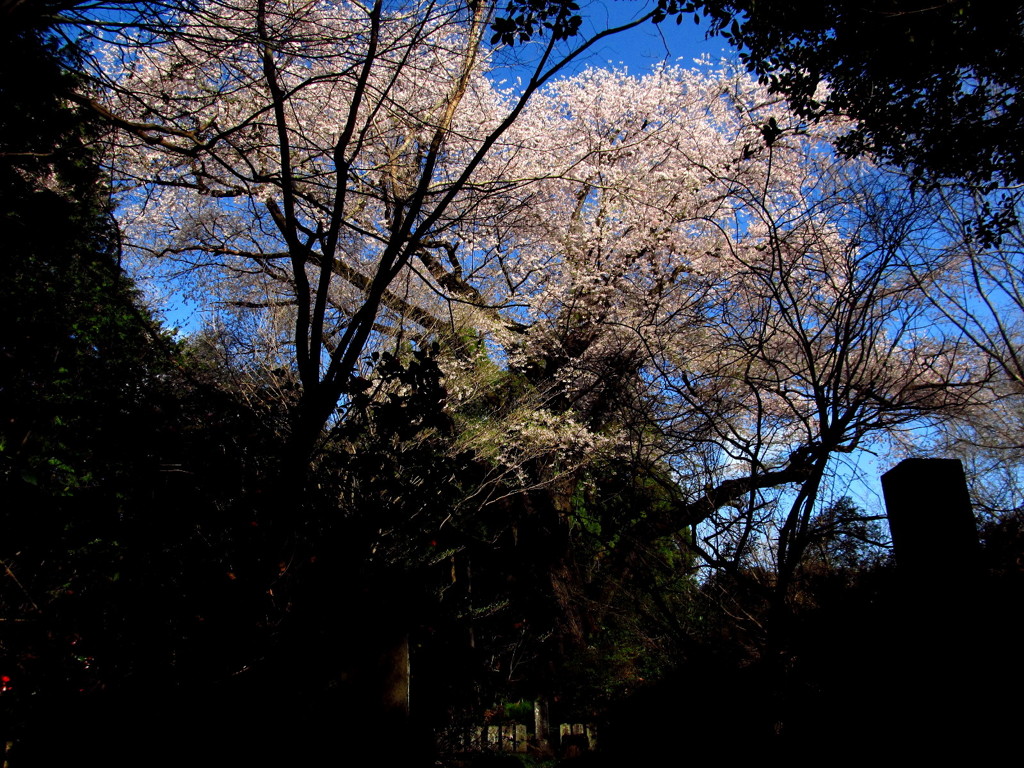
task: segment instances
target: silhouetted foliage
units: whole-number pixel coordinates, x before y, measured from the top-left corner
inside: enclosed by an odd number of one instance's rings
[[[60,50],[44,32],[8,30],[2,37],[7,55],[0,65],[0,267],[0,487],[2,499],[0,673],[6,678],[1,699],[7,737],[18,738],[17,761],[30,763],[54,748],[49,732],[55,718],[67,723],[70,742],[85,713],[116,692],[148,690],[142,701],[159,711],[159,694],[180,685],[226,678],[252,658],[266,634],[258,625],[266,610],[263,580],[258,576],[260,551],[245,504],[272,458],[264,439],[276,429],[270,409],[246,406],[195,352],[172,340],[140,305],[135,290],[119,266],[118,238],[95,153],[101,130],[63,97],[76,86],[74,49]]]
[[[869,152],[911,169],[923,177],[956,178],[982,187],[995,180],[1010,184],[1024,180],[1020,101],[1021,71],[1015,59],[1024,39],[1024,19],[1019,6],[1010,8],[972,0],[938,3],[909,0],[870,2],[802,2],[771,5],[744,0],[709,0],[687,4],[687,9],[710,17],[712,29],[742,49],[741,59],[775,90],[786,95],[797,112],[813,119],[826,114],[848,115],[858,121],[839,146],[850,154]],[[820,83],[827,82],[828,91],[819,91]]]
[[[525,43],[544,32],[551,35],[554,40],[564,40],[576,34],[582,22],[578,4],[573,0],[514,0],[507,4],[503,15],[496,16],[491,26],[493,33],[491,44],[513,45],[517,43]]]
[[[882,637],[899,613],[877,523],[846,498],[823,510],[807,502],[785,577],[748,557],[758,544],[747,540],[732,564],[698,581],[687,508],[740,502],[708,485],[682,506],[679,474],[662,459],[622,444],[653,430],[655,416],[636,387],[643,364],[628,350],[598,358],[590,385],[558,389],[595,339],[587,317],[567,312],[559,344],[501,369],[472,330],[445,349],[401,343],[347,367],[304,427],[298,370],[237,362],[226,336],[213,329],[176,341],[146,312],[118,263],[119,245],[95,151],[103,131],[63,96],[77,86],[75,51],[58,49],[37,22],[10,28],[0,74],[0,485],[4,539],[0,543],[0,707],[14,741],[13,764],[65,764],[86,737],[101,745],[108,765],[176,731],[232,745],[229,762],[300,760],[339,739],[373,741],[393,760],[405,726],[379,720],[381,685],[404,641],[412,644],[414,709],[432,729],[515,698],[549,697],[556,715],[608,719],[608,753],[632,764],[686,741],[714,757],[721,749],[804,748],[854,737],[867,710],[892,714],[912,695],[874,702],[893,691],[911,642],[889,659]],[[939,9],[835,4],[765,15],[751,2],[664,3],[655,19],[710,10],[716,28],[749,47],[746,59],[809,118],[864,110],[860,126],[843,141],[847,152],[873,151],[930,179],[952,177],[977,185],[1022,179],[1013,98],[1020,74],[1004,66],[1020,25],[992,37],[989,56],[978,41],[996,25],[988,11],[967,0]],[[513,2],[492,24],[495,44],[570,37],[581,24],[574,1]],[[1021,524],[1014,514],[986,531],[991,616],[1019,598]],[[527,433],[542,410],[556,434],[559,420],[587,425],[593,444],[530,444]],[[462,402],[452,397],[460,373],[485,393]],[[759,130],[769,148],[783,130],[772,117]],[[1011,638],[1010,629],[990,620],[983,639]],[[817,102],[814,90],[820,77],[832,78],[833,94]],[[311,426],[304,449],[289,455],[297,431]],[[613,450],[595,449],[608,433],[624,436]],[[1019,673],[1006,652],[988,663]],[[50,742],[59,722],[67,747]],[[42,3],[25,6],[52,10],[77,4]],[[861,91],[871,77],[884,95]],[[168,748],[186,759],[190,743]]]

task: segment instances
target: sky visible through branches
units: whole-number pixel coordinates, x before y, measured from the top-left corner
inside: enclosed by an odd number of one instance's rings
[[[622,70],[634,76],[650,73],[657,66],[673,65],[685,68],[716,65],[725,62],[737,66],[736,52],[721,38],[707,39],[705,28],[686,19],[680,25],[670,18],[659,24],[646,23],[605,39],[566,68],[556,80],[566,79],[588,68]],[[147,287],[151,304],[159,312],[167,325],[183,335],[193,332],[203,326],[198,305],[190,300],[186,292],[161,290],[151,283]],[[597,0],[582,6],[583,32],[592,35],[604,29],[625,25],[633,21],[643,12],[644,4],[636,0]],[[525,57],[527,64],[516,64],[523,55],[521,46],[513,49],[497,49],[492,68],[486,76],[498,87],[516,90],[516,83],[530,75],[529,56]],[[115,9],[101,11],[100,17],[120,22],[134,20]],[[89,33],[97,33],[101,43],[108,33],[101,27]]]
[[[793,264],[820,260],[818,267],[811,267],[813,279],[822,278],[825,290],[846,291],[834,278],[830,258],[839,270],[849,267],[856,283],[860,258],[855,234],[845,231],[841,218],[825,221],[828,216],[843,216],[843,206],[860,204],[866,193],[856,187],[852,178],[831,167],[827,122],[811,128],[789,122],[783,114],[782,99],[763,95],[743,76],[729,82],[730,75],[716,75],[723,78],[717,86],[697,83],[695,78],[685,88],[696,94],[707,88],[702,105],[676,103],[666,122],[685,118],[689,126],[670,141],[675,142],[668,155],[658,155],[661,138],[647,139],[665,126],[660,122],[663,105],[650,106],[652,117],[639,119],[634,127],[626,125],[638,115],[622,99],[646,100],[649,94],[635,92],[627,97],[628,88],[665,88],[666,103],[671,103],[686,77],[681,70],[698,66],[710,72],[722,58],[731,59],[719,42],[704,40],[703,29],[688,18],[676,25],[674,18],[658,26],[648,23],[600,41],[572,62],[540,90],[519,120],[519,106],[512,113],[515,126],[506,132],[506,127],[497,128],[501,114],[522,95],[532,71],[528,63],[542,50],[538,41],[490,51],[489,64],[474,63],[472,76],[480,79],[451,102],[453,120],[464,92],[479,100],[468,110],[464,104],[458,112],[462,124],[443,123],[452,143],[422,168],[427,169],[422,176],[412,146],[423,152],[425,132],[435,130],[429,99],[438,97],[447,86],[440,80],[430,81],[436,72],[450,67],[455,60],[445,47],[428,51],[409,46],[407,56],[434,56],[434,66],[419,64],[426,79],[414,84],[412,80],[403,83],[399,74],[405,64],[397,65],[391,83],[373,85],[382,90],[381,102],[358,120],[364,121],[359,138],[352,144],[352,157],[343,161],[356,171],[338,186],[339,199],[345,199],[348,186],[365,186],[351,194],[362,201],[344,210],[346,217],[359,208],[354,217],[343,224],[343,236],[353,239],[338,252],[361,261],[359,268],[368,268],[375,247],[389,253],[393,246],[402,251],[397,270],[406,269],[407,288],[415,283],[420,291],[433,290],[436,299],[445,299],[437,285],[448,291],[462,292],[458,303],[475,291],[461,279],[464,266],[469,274],[479,271],[475,279],[487,281],[487,271],[504,259],[505,237],[513,262],[532,249],[535,264],[543,263],[536,255],[564,250],[564,262],[557,266],[553,258],[547,267],[529,267],[535,275],[552,266],[576,282],[588,268],[597,274],[583,277],[596,280],[611,279],[600,263],[583,266],[596,253],[627,261],[644,254],[670,252],[681,268],[700,275],[701,269],[713,272],[721,268],[700,263],[714,256],[723,242],[755,282],[765,281],[760,293],[746,297],[755,303],[789,301],[803,289],[772,284],[775,278],[789,280],[782,260],[791,259]],[[266,97],[259,83],[259,64],[253,59],[231,61],[238,71],[227,76],[226,84],[210,76],[211,66],[197,68],[189,56],[210,55],[200,47],[188,54],[187,49],[192,43],[184,37],[184,51],[140,49],[136,60],[123,58],[113,78],[124,77],[127,87],[114,86],[112,112],[135,116],[120,126],[136,137],[130,140],[121,167],[130,193],[121,198],[126,205],[123,220],[129,241],[134,237],[135,247],[165,260],[182,255],[185,271],[199,272],[207,266],[187,259],[203,253],[216,260],[218,257],[248,260],[259,271],[278,274],[279,285],[288,285],[279,265],[286,263],[273,227],[281,225],[274,201],[263,210],[268,182],[274,190],[288,190],[290,182],[277,177],[271,109],[254,108],[246,100]],[[308,164],[301,181],[308,191],[287,192],[301,198],[300,206],[309,206],[293,222],[297,229],[304,229],[310,244],[322,236],[318,219],[326,209],[323,196],[330,194],[332,176],[341,166],[338,153],[326,151],[335,138],[346,134],[333,124],[341,118],[333,113],[350,109],[345,105],[346,94],[355,92],[352,73],[359,68],[360,22],[348,19],[323,54],[306,60],[308,53],[286,35],[279,54],[282,67],[292,67],[282,82],[299,83],[279,100],[296,109],[294,127],[298,141],[306,142],[294,161]],[[453,238],[448,257],[459,274],[445,274],[437,255],[425,254],[418,229],[406,245],[395,246],[395,227],[404,228],[402,210],[414,193],[440,201],[433,214],[416,203],[410,210],[442,235],[429,234],[427,250],[444,246],[439,238]],[[858,476],[857,468],[845,462],[845,448],[831,470],[821,479],[821,500],[846,496],[866,500],[866,506],[878,508],[876,469],[867,473],[871,479],[865,484]],[[530,220],[529,215],[511,212],[501,199],[515,193],[527,200],[554,202],[553,215],[569,222],[583,214],[593,228],[576,256],[571,254],[576,234]],[[584,34],[632,22],[642,5],[633,2],[599,3],[583,8]],[[156,268],[164,270],[165,288],[172,302],[166,305],[165,320],[187,332],[197,329],[187,289],[165,278],[168,276],[166,263]],[[773,396],[778,396],[783,409],[806,429],[813,419],[798,408],[817,408],[822,404],[811,405],[812,399],[806,392],[794,398],[783,374],[768,372],[768,385],[780,384]],[[766,326],[770,335],[792,332],[801,337],[796,345],[805,344],[803,365],[823,364],[810,351],[822,338],[822,330],[804,325],[805,319],[797,306],[790,329]],[[534,295],[525,291],[516,296],[516,289],[510,290],[509,304],[494,307],[494,317],[517,302],[534,303],[536,318],[550,322],[571,303],[573,290],[590,291],[581,282],[563,291],[558,300],[571,300],[545,316]],[[542,142],[571,141],[593,147],[575,161],[576,167],[554,169],[562,159]],[[401,304],[399,329],[411,318],[422,327],[422,312],[418,316],[409,313],[435,299],[414,299],[411,303],[391,293],[382,307],[393,311]],[[349,309],[341,305],[359,306],[359,299],[338,294],[330,298],[338,330],[346,327]],[[743,255],[759,237],[777,249],[778,264],[766,265],[759,256]],[[570,108],[583,115],[584,133],[558,135]],[[669,77],[680,78],[672,83],[652,79],[627,83],[626,73],[632,78],[660,71],[659,67],[679,66]],[[469,191],[459,204],[467,206],[458,222],[445,218],[457,191]],[[916,421],[902,414],[895,422],[884,421],[891,433],[912,428]],[[170,121],[155,134],[139,129],[153,114]],[[655,175],[650,178],[651,191],[631,176],[644,162]],[[890,318],[897,336],[917,333],[911,320],[906,326],[897,314]],[[343,74],[328,69],[313,71],[333,55],[349,67]],[[346,281],[365,293],[368,284],[358,285],[358,278],[340,272],[352,268],[340,262],[334,269]],[[439,27],[426,35],[449,35],[453,16],[436,19]],[[767,457],[774,464],[785,463],[784,453],[751,455],[754,466]],[[787,131],[793,142],[789,150],[773,151],[773,143]],[[661,239],[621,243],[639,232],[654,237],[653,233],[662,228]],[[314,369],[317,360],[327,360],[319,340],[311,342]],[[299,259],[312,274],[320,270],[320,262],[309,261],[311,250]],[[807,322],[828,324],[837,319],[822,306],[820,316]],[[752,355],[789,354],[776,349],[775,354],[752,347],[758,342],[742,340]],[[509,217],[508,231],[490,228],[495,216]],[[461,189],[478,168],[492,175]],[[651,153],[639,161],[629,155],[629,144],[636,142],[637,151]],[[613,179],[630,177],[637,194],[614,185],[627,183]],[[212,53],[213,71],[225,61],[217,56],[233,56],[233,53]],[[617,279],[631,280],[635,265],[624,267]],[[589,88],[590,96],[572,103],[574,87],[578,92]],[[874,344],[885,330],[871,330],[865,343]],[[547,117],[537,114],[535,104],[547,99]],[[487,154],[494,137],[510,142]],[[293,262],[297,259],[298,237],[288,243]],[[233,95],[222,99],[212,93],[227,86]],[[401,33],[387,44],[404,50]],[[210,127],[240,121],[224,133]],[[883,265],[876,276],[884,282],[891,268]],[[253,38],[243,20],[239,39]],[[624,223],[623,217],[643,213],[647,218]],[[133,232],[132,207],[143,227]],[[525,133],[515,133],[529,120],[537,120]],[[213,138],[205,145],[195,137],[204,132]],[[726,284],[731,278],[727,269],[716,273]],[[447,170],[439,164],[437,178],[433,177],[436,162],[453,164]],[[849,436],[836,437],[835,449],[849,440]],[[626,301],[621,295],[609,295],[610,303]],[[618,93],[619,105],[601,89]],[[211,166],[204,166],[203,153],[210,152]],[[761,359],[771,369],[780,359]],[[183,157],[201,157],[192,167]],[[138,197],[143,194],[153,195],[153,204]],[[820,301],[820,295],[807,294],[806,300]],[[296,280],[306,280],[301,269],[295,273]],[[701,321],[713,322],[713,309]],[[202,42],[206,33],[201,27],[196,36]],[[351,106],[351,121],[361,107]],[[419,266],[413,259],[414,250],[423,261]],[[398,270],[384,285],[394,285]],[[285,121],[284,110],[276,120],[279,126]],[[474,292],[470,305],[483,297]],[[236,140],[255,143],[235,147]],[[465,264],[456,264],[456,249]],[[831,178],[838,187],[830,187],[824,179]],[[743,337],[742,323],[733,330]],[[676,189],[659,197],[660,189]],[[148,208],[154,208],[155,217],[150,221]],[[320,282],[331,270],[321,270]],[[820,350],[825,358],[835,350]],[[854,288],[850,301],[859,301]],[[676,189],[686,179],[687,189]],[[522,285],[536,277],[524,276]],[[315,328],[310,338],[321,338]],[[823,424],[831,419],[822,411]],[[891,354],[897,345],[881,352]],[[394,110],[383,120],[384,110]],[[423,94],[434,88],[434,97]],[[569,41],[560,45],[571,51]],[[375,150],[372,141],[383,142]],[[195,83],[206,80],[197,90]],[[576,211],[571,211],[574,195]],[[330,248],[338,247],[336,238]]]
[[[829,681],[845,647],[868,646],[843,629],[878,585],[894,578],[879,477],[904,457],[964,457],[979,523],[1014,533],[1024,464],[1024,235],[1017,217],[991,222],[993,196],[1024,212],[1016,190],[979,191],[960,178],[929,187],[892,157],[845,152],[851,112],[806,113],[718,39],[706,40],[705,4],[683,0],[502,0],[498,3],[433,0],[71,0],[70,19],[54,33],[50,17],[12,36],[56,74],[50,88],[26,83],[13,56],[3,81],[5,157],[9,158],[8,216],[27,243],[10,248],[12,327],[28,341],[14,348],[13,416],[0,431],[0,471],[17,531],[3,556],[10,621],[41,618],[55,626],[22,643],[13,708],[53,682],[73,693],[157,680],[199,692],[240,676],[240,695],[275,679],[295,696],[266,691],[272,719],[286,700],[335,714],[363,710],[370,730],[424,702],[437,730],[517,700],[551,699],[580,723],[655,683],[677,700],[680,664],[715,678],[701,648],[711,649],[727,674],[756,672],[752,689],[805,690],[798,660],[821,661]],[[78,196],[83,229],[72,245],[104,271],[52,287],[75,253],[47,236],[64,203]],[[769,704],[749,727],[766,738],[803,716]],[[813,639],[833,604],[838,610],[834,650]],[[50,139],[32,135],[49,114],[68,120]],[[76,161],[74,174],[52,159],[49,140]],[[46,36],[83,37],[59,55]],[[360,680],[370,657],[389,680]],[[807,723],[833,716],[812,696]],[[47,741],[52,719],[41,709],[39,737]],[[169,630],[154,646],[146,623]]]

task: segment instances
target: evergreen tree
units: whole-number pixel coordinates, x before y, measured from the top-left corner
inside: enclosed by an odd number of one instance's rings
[[[98,157],[101,127],[66,97],[80,85],[75,50],[58,48],[54,35],[25,23],[0,32],[6,54],[0,65],[0,423],[0,656],[2,739],[14,743],[10,764],[59,763],[50,729],[55,718],[66,725],[67,744],[74,744],[75,727],[104,743],[113,742],[102,704],[116,690],[163,691],[198,680],[223,680],[254,656],[270,630],[255,625],[268,615],[265,581],[254,575],[268,557],[245,509],[268,459],[262,438],[276,428],[273,413],[246,405],[228,386],[226,374],[194,348],[175,343],[139,303],[137,292],[119,265],[119,242]],[[153,693],[145,702],[151,716],[164,706]]]
[[[129,438],[142,387],[169,346],[153,321],[137,308],[135,292],[118,265],[118,241],[96,155],[97,127],[63,97],[75,86],[72,51],[60,51],[38,31],[24,30],[5,36],[8,54],[0,66],[0,99],[5,106],[0,116],[0,296],[0,414],[0,459],[7,493],[63,495],[75,488],[93,486],[119,462],[138,451],[146,442]]]

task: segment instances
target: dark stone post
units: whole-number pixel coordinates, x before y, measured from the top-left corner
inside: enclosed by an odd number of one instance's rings
[[[926,576],[931,583],[962,580],[968,576],[973,576],[977,568],[979,543],[962,464],[959,459],[906,459],[882,476],[882,484],[898,568],[909,578]]]
[[[894,743],[937,754],[954,743],[969,743],[978,731],[977,713],[984,705],[976,662],[980,646],[978,635],[980,576],[979,542],[962,464],[958,459],[906,459],[881,477],[894,548],[900,590],[894,600],[890,629],[892,696],[887,718],[893,730]]]

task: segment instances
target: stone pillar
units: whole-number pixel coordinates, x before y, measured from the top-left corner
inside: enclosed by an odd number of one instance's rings
[[[888,702],[887,726],[895,744],[933,748],[972,733],[979,726],[972,713],[985,709],[976,662],[982,649],[977,636],[980,617],[976,606],[980,596],[979,543],[962,464],[956,459],[907,459],[881,477],[893,541],[899,587],[894,597],[888,633],[892,694],[881,697]]]
[[[547,698],[541,697],[535,700],[534,705],[534,730],[535,738],[539,747],[544,748],[548,746],[549,742],[549,710]]]
[[[976,570],[979,543],[962,464],[958,459],[906,459],[882,476],[882,484],[893,541],[897,566],[906,574],[924,575],[941,580],[944,573],[958,579]]]

